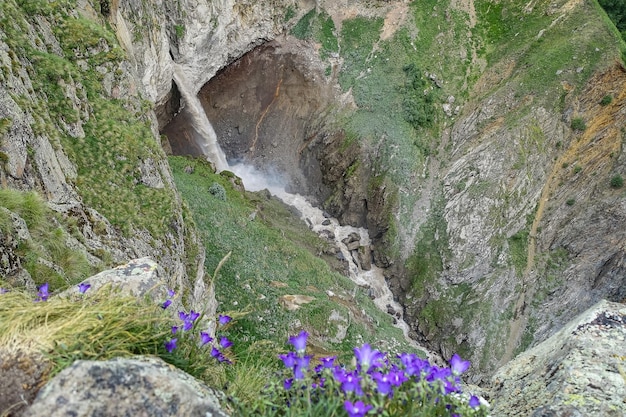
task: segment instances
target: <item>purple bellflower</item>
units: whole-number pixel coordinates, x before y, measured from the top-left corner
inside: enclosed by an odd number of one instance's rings
[[[470,361],[463,361],[459,355],[455,353],[450,360],[450,370],[451,368],[453,374],[455,375],[459,375],[465,372],[470,366]]]
[[[215,358],[217,358],[221,356],[222,354],[220,350],[214,347],[212,347],[211,352],[211,356]]]
[[[283,362],[284,366],[289,369],[291,369],[296,365],[296,361],[297,355],[293,352],[288,352],[290,353],[278,355],[280,356],[279,357]]]
[[[165,347],[169,354],[170,353],[177,347],[177,338],[174,338],[167,342],[166,341]]]
[[[360,369],[367,373],[372,367],[380,367],[380,360],[384,359],[385,355],[377,350],[372,349],[370,345],[366,343],[360,348],[354,348],[354,352]]]
[[[407,377],[402,370],[393,370],[388,373],[389,378],[390,382],[393,386],[400,386],[409,379]]]
[[[292,387],[294,380],[293,378],[288,378],[283,381],[283,386],[285,390],[289,390]]]
[[[373,408],[372,405],[366,405],[361,401],[357,401],[353,403],[347,399],[344,403],[345,409],[350,417],[361,417],[365,416],[370,409]]]
[[[310,355],[305,355],[300,357],[296,357],[296,361],[294,368],[294,378],[297,380],[304,379],[304,371],[307,371],[309,368],[310,360],[312,356]]]
[[[175,291],[173,289],[169,289],[167,290],[168,296],[168,298],[173,298],[175,295]]]
[[[378,392],[383,395],[387,395],[393,392],[391,377],[387,374],[383,374],[379,372],[373,372],[371,375],[372,379],[376,382]]]
[[[87,283],[81,283],[79,284],[78,285],[78,290],[80,294],[85,294],[87,290],[91,287],[91,284]]]
[[[304,353],[306,349],[306,343],[308,335],[307,331],[302,330],[298,336],[294,336],[289,338],[289,343],[293,345],[294,346],[294,350],[300,355],[304,354]]]
[[[196,312],[193,310],[191,310],[189,315],[188,317],[191,322],[194,322],[200,315],[200,313]]]
[[[218,320],[219,324],[222,326],[223,326],[230,322],[233,319],[229,316],[220,314]]]
[[[225,349],[233,345],[233,343],[226,337],[221,337],[219,343],[222,347],[223,348]]]
[[[330,356],[332,357],[328,357],[320,358],[320,361],[324,369],[325,368],[329,368],[327,369],[333,368],[334,364],[335,359],[336,361],[337,356]]]
[[[473,395],[470,398],[469,402],[469,406],[473,408],[477,408],[480,406],[480,402],[479,398]]]
[[[173,300],[168,299],[160,306],[164,309],[166,309],[171,305],[172,301]]]
[[[43,284],[38,288],[38,297],[37,297],[36,301],[46,301],[49,297],[49,285],[47,282]]]
[[[213,341],[213,338],[206,332],[200,332],[201,345],[203,346]]]
[[[359,396],[363,394],[363,392],[360,384],[361,378],[356,370],[351,372],[346,372],[339,368],[335,368],[334,372],[334,376],[337,382],[341,383],[341,390],[345,393],[350,392],[354,392]]]

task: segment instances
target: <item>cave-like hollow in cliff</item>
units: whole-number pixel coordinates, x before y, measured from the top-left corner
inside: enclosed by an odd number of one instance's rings
[[[314,204],[319,205],[329,196],[329,189],[323,180],[324,176],[320,162],[320,145],[323,141],[325,113],[331,109],[336,92],[328,78],[324,76],[323,69],[311,62],[312,49],[309,54],[300,45],[286,42],[272,41],[257,47],[221,70],[200,89],[198,97],[217,135],[218,141],[230,164],[245,163],[267,176],[279,177],[288,192],[299,193],[312,199]],[[167,137],[172,154],[200,156],[202,152],[194,139],[194,132],[189,114],[184,110],[179,112],[181,98],[174,82],[170,101],[160,110],[161,132]]]

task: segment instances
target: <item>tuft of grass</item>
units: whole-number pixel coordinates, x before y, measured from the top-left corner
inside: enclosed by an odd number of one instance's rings
[[[97,270],[89,264],[84,253],[68,246],[67,241],[71,225],[47,207],[42,198],[36,192],[25,192],[9,189],[0,189],[0,207],[6,210],[0,210],[0,230],[5,234],[12,235],[16,233],[13,215],[23,219],[26,224],[30,238],[19,242],[16,252],[21,259],[23,266],[33,278],[34,282],[39,285],[47,281],[53,289],[65,288],[69,285],[79,282]],[[50,268],[52,264],[57,268]]]
[[[518,275],[520,277],[527,265],[529,229],[525,228],[512,235],[508,240],[511,259],[513,265]]]
[[[10,118],[0,118],[0,137],[4,136],[8,131],[10,128],[12,124],[12,119]]]
[[[230,397],[234,397],[243,404],[251,404],[258,400],[259,394],[267,384],[270,376],[276,374],[280,367],[276,359],[281,351],[275,344],[269,341],[261,341],[251,345],[247,350],[245,359],[239,360],[230,367],[226,368],[222,378],[215,381],[218,387],[223,386]]]
[[[182,39],[184,37],[185,31],[186,30],[184,25],[180,24],[178,24],[174,26],[175,32],[178,39]]]
[[[51,297],[47,302],[33,302],[34,296],[16,289],[1,295],[0,312],[0,345],[5,346],[43,352],[54,365],[54,374],[68,366],[74,361],[80,359],[105,360],[115,357],[126,357],[139,354],[156,355],[164,353],[164,341],[169,334],[168,321],[162,310],[158,305],[120,294],[108,288],[104,288],[81,299],[74,299],[59,297]]]
[[[616,175],[612,177],[610,181],[610,186],[613,188],[618,189],[623,187],[624,183],[623,177],[620,175]]]
[[[586,130],[586,124],[583,118],[579,117],[577,117],[572,119],[571,124],[571,128],[576,131],[581,132],[585,130]]]
[[[601,100],[599,104],[602,106],[606,106],[612,103],[613,99],[613,96],[611,95],[605,95]]]
[[[148,297],[141,299],[123,294],[110,286],[104,286],[96,291],[82,295],[62,296],[52,296],[46,301],[34,302],[35,296],[19,289],[15,289],[0,295],[0,345],[9,350],[20,349],[24,351],[41,353],[52,365],[51,377],[78,360],[105,360],[117,357],[129,357],[137,355],[154,355],[213,386],[218,381],[226,383],[225,366],[217,364],[211,356],[211,349],[199,344],[198,332],[203,329],[197,329],[198,323],[204,323],[200,317],[189,332],[177,331],[178,345],[171,353],[166,351],[166,344],[172,337],[171,325],[181,323]]]

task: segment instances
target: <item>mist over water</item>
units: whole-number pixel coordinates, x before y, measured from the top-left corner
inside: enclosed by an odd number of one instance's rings
[[[225,155],[218,142],[216,133],[205,112],[198,97],[192,91],[188,84],[181,66],[173,62],[173,76],[179,90],[185,101],[185,109],[192,118],[193,124],[193,128],[196,134],[194,139],[202,151],[209,161],[215,164],[215,167],[218,172],[229,169],[229,165],[226,159]]]
[[[251,165],[246,164],[242,161],[236,161],[230,168],[230,170],[242,179],[245,189],[249,191],[260,191],[266,189],[276,196],[280,193],[285,193],[285,189],[287,182],[276,169],[268,168],[263,172]]]

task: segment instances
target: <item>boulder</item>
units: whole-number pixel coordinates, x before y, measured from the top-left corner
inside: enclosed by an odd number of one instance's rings
[[[300,308],[302,305],[310,303],[316,299],[310,296],[300,295],[299,294],[293,295],[287,294],[279,297],[279,302],[286,310],[290,311],[294,311]]]
[[[493,416],[616,416],[626,416],[626,304],[601,301],[569,323],[564,328],[542,343],[520,355],[500,369],[492,378],[491,399]]]
[[[167,297],[168,284],[164,270],[158,264],[147,257],[132,260],[125,264],[119,266],[112,269],[103,271],[84,280],[83,283],[87,283],[91,285],[89,292],[93,292],[106,285],[110,285],[115,289],[119,289],[122,293],[130,295],[137,298],[142,298],[148,296],[157,302],[164,301]],[[73,286],[62,294],[66,295],[78,294],[78,286]]]
[[[359,264],[362,270],[367,271],[371,270],[372,264],[372,252],[370,246],[359,246],[357,255],[359,260]]]
[[[227,417],[221,409],[218,398],[222,395],[189,375],[157,358],[146,357],[127,359],[115,359],[107,361],[78,361],[58,374],[40,391],[32,405],[25,411],[24,416],[31,417],[47,416],[51,417],[72,416],[148,416],[161,417],[170,416]]]

